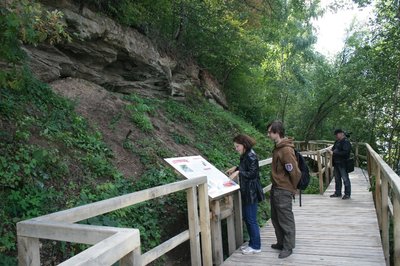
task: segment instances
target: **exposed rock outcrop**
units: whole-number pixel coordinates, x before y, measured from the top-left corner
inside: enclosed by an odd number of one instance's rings
[[[196,90],[200,90],[207,99],[227,108],[226,99],[217,81],[208,73],[195,64],[179,62],[170,56],[161,54],[151,40],[134,29],[124,27],[107,17],[99,15],[84,7],[77,7],[66,1],[42,1],[50,8],[56,8],[64,13],[64,18],[74,38],[73,42],[61,44],[55,46],[41,45],[36,47],[26,46],[25,49],[30,58],[30,65],[35,75],[45,82],[49,82],[68,77],[84,79],[102,86],[111,91],[125,93],[135,92],[146,95],[161,94],[182,97]]]

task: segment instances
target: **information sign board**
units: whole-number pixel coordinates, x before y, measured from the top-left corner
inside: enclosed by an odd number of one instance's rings
[[[163,159],[166,161],[175,169],[184,176],[188,179],[203,176],[207,176],[208,190],[208,194],[212,199],[219,197],[236,190],[240,188],[238,184],[232,180],[210,163],[201,156],[197,155],[198,156],[177,157],[173,158],[169,158]]]

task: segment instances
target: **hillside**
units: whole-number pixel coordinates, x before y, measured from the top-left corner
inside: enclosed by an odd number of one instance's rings
[[[164,162],[162,158],[200,154],[222,170],[238,162],[238,156],[233,150],[232,137],[241,131],[257,138],[256,150],[262,158],[268,157],[271,145],[264,136],[243,120],[198,96],[193,95],[184,101],[178,101],[166,95],[158,98],[146,98],[134,93],[122,94],[111,92],[96,84],[80,79],[68,78],[46,85],[25,73],[18,90],[5,88],[1,90],[0,159],[1,186],[0,197],[2,203],[1,214],[2,228],[0,241],[1,261],[15,263],[16,252],[15,225],[18,221],[60,210],[167,183],[180,179]],[[145,250],[157,244],[176,228],[164,228],[163,223],[174,224],[177,220],[185,225],[185,195],[179,194],[174,196],[86,221],[83,223],[137,227],[143,232],[141,236]],[[83,247],[66,243],[44,243],[43,260],[47,266],[78,252]],[[268,183],[265,173],[263,183]]]

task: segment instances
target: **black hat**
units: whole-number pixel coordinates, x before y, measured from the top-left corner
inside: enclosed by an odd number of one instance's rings
[[[334,134],[335,135],[339,133],[343,133],[345,132],[341,129],[335,129]]]

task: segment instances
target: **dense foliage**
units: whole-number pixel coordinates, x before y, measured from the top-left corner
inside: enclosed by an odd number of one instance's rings
[[[85,120],[74,113],[72,104],[54,95],[46,85],[36,81],[26,73],[24,80],[25,86],[16,90],[3,86],[0,95],[3,100],[0,109],[2,120],[0,150],[0,197],[2,201],[1,215],[2,227],[0,239],[1,254],[15,254],[16,249],[15,228],[16,222],[52,212],[176,181],[178,177],[162,162],[162,158],[174,156],[174,151],[163,145],[157,138],[151,125],[151,119],[156,113],[141,113],[148,120],[136,118],[131,122],[146,133],[147,137],[134,142],[120,143],[135,156],[138,156],[145,167],[144,173],[140,176],[123,177],[110,161],[114,155],[102,141],[101,133],[89,127]],[[184,104],[170,100],[166,101],[143,99],[136,95],[130,95],[126,107],[128,112],[133,106],[149,111],[153,109],[163,110],[171,123],[180,123],[186,125],[186,130],[196,138],[191,140],[204,156],[219,168],[224,169],[238,162],[238,156],[234,151],[231,138],[239,132],[245,132],[255,136],[259,143],[256,148],[261,157],[267,157],[269,152],[264,147],[271,147],[263,135],[259,133],[244,121],[208,103]],[[160,228],[161,221],[177,219],[186,215],[186,202],[184,193],[125,209],[103,216],[93,218],[82,222],[90,224],[137,227],[142,231],[141,237],[145,249],[155,246],[166,236],[165,228]],[[60,259],[65,258],[79,251],[81,247],[59,242],[59,248],[46,250],[44,256]],[[187,145],[190,141],[186,135],[170,132],[176,143]],[[263,181],[265,185],[269,182],[265,171]],[[262,211],[263,218],[265,222],[267,211]],[[175,215],[168,214],[172,209]]]
[[[375,10],[376,18],[370,20],[369,28],[350,28],[345,46],[332,62],[314,51],[312,46],[316,39],[314,35],[311,20],[328,11],[333,11],[348,7],[349,3],[342,1],[334,1],[325,11],[319,7],[319,1],[263,1],[259,0],[201,1],[186,0],[160,1],[155,5],[147,1],[136,1],[126,0],[116,3],[106,0],[90,0],[88,5],[108,14],[124,24],[132,26],[156,40],[166,49],[178,50],[181,55],[190,56],[215,75],[223,86],[228,97],[231,110],[248,120],[263,132],[267,120],[280,119],[286,123],[289,135],[299,139],[333,139],[332,130],[339,127],[352,132],[352,140],[369,142],[384,153],[390,165],[400,171],[399,122],[399,17],[399,2],[375,1]],[[370,1],[353,1],[360,6],[372,5]]]

